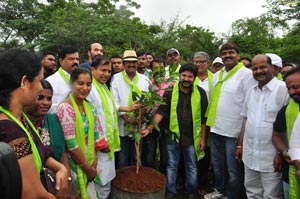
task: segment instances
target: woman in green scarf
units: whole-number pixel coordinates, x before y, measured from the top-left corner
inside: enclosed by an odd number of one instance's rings
[[[70,80],[71,90],[70,96],[58,106],[56,113],[63,129],[66,146],[68,152],[72,178],[73,191],[75,191],[75,195],[82,199],[90,199],[97,198],[97,194],[94,187],[94,181],[97,182],[98,178],[98,173],[96,169],[97,157],[95,151],[95,142],[98,141],[106,143],[106,140],[100,139],[103,135],[103,131],[98,117],[97,119],[94,106],[84,99],[88,96],[91,89],[92,81],[92,76],[89,70],[81,68],[76,68],[71,74]],[[103,147],[108,147],[104,143]]]

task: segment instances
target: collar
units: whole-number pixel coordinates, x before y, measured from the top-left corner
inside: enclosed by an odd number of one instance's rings
[[[273,77],[267,84],[262,87],[262,90],[269,89],[267,90],[273,91],[276,87],[277,83],[275,82],[280,81],[275,77]],[[255,88],[260,90],[258,86],[258,84],[256,84]]]

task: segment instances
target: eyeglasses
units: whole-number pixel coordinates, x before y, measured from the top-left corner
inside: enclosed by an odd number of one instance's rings
[[[205,60],[201,60],[197,61],[194,61],[194,64],[202,64],[208,62]]]

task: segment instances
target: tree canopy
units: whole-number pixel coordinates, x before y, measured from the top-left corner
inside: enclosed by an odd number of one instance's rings
[[[147,25],[131,11],[141,6],[132,0],[126,0],[122,6],[118,0],[99,0],[91,2],[79,0],[1,0],[0,5],[0,48],[5,49],[13,47],[27,48],[33,51],[50,51],[57,53],[64,45],[74,45],[79,49],[81,61],[87,60],[87,46],[94,42],[100,42],[103,46],[107,56],[114,54],[122,54],[125,49],[144,50],[152,53],[156,56],[164,58],[167,48],[176,47],[180,51],[182,62],[192,61],[193,54],[197,51],[206,51],[213,59],[218,55],[218,47],[226,41],[235,42],[240,48],[243,56],[253,57],[255,54],[269,52],[278,53],[286,61],[299,63],[298,55],[300,43],[300,34],[298,25],[300,18],[300,4],[286,5],[279,4],[277,0],[267,0],[267,7],[269,12],[255,18],[238,19],[232,24],[230,32],[219,36],[207,29],[186,24],[184,20],[180,20],[177,15],[169,23],[162,21],[158,24]],[[286,21],[294,20],[295,27],[289,29]],[[278,31],[283,33],[278,37]]]

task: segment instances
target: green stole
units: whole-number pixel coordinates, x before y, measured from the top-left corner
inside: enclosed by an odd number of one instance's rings
[[[299,112],[299,103],[296,102],[292,99],[291,99],[286,109],[285,115],[286,119],[287,134],[288,142],[290,142],[290,138],[292,130],[294,124],[296,119]],[[296,167],[293,165],[289,165],[289,198],[292,199],[299,199],[300,197],[300,184],[296,177],[295,172],[296,174]]]
[[[137,85],[138,80],[139,80],[137,72],[132,82],[127,75],[125,71],[122,71],[122,75],[125,82],[129,85],[130,89],[128,97],[128,107],[130,107],[133,101],[133,92],[140,94],[143,94]],[[125,129],[128,131],[134,131],[134,125],[125,123]],[[133,114],[132,112],[128,112],[127,115],[132,118]]]
[[[283,80],[283,77],[281,73],[279,72],[276,77],[278,80]]]
[[[7,117],[13,121],[25,132],[30,143],[34,160],[39,175],[42,169],[42,163],[39,152],[35,143],[30,133],[26,128],[12,113],[0,106],[0,111],[4,113]],[[41,139],[39,134],[37,130],[25,113],[23,112],[22,114],[26,121],[29,125],[30,127],[39,138],[40,139]]]
[[[205,155],[204,151],[199,151],[198,148],[202,134],[201,131],[201,101],[201,97],[200,93],[196,84],[193,84],[193,89],[191,97],[191,107],[192,111],[193,127],[193,135],[195,151],[197,158],[198,159],[204,156]],[[171,100],[170,115],[170,121],[169,128],[172,133],[175,133],[176,139],[178,139],[179,141],[180,136],[178,120],[177,113],[177,108],[179,97],[179,82],[176,82],[173,88]]]
[[[64,70],[60,67],[58,70],[58,72],[63,79],[67,84],[69,83],[70,79],[64,72]]]
[[[102,104],[102,106],[105,116],[106,131],[107,139],[108,144],[110,148],[110,154],[109,152],[110,159],[114,159],[114,153],[116,150],[120,150],[120,144],[119,129],[117,123],[117,111],[115,103],[114,98],[106,85],[106,84],[101,85],[98,81],[93,78],[93,82],[100,96]],[[112,113],[110,107],[108,99],[109,101],[110,99],[113,105],[114,113]]]
[[[216,117],[217,108],[219,100],[221,93],[221,89],[224,82],[230,78],[240,69],[244,66],[240,61],[234,68],[230,70],[224,79],[221,78],[223,78],[224,68],[219,72],[219,79],[218,81],[212,90],[212,92],[208,106],[206,113],[207,119],[207,123],[206,121],[207,126],[214,126]]]
[[[85,156],[87,160],[87,161],[90,165],[93,163],[95,154],[94,145],[94,119],[93,114],[88,102],[84,100],[83,101],[83,106],[88,122],[89,127],[88,128],[88,145],[86,148],[85,140],[84,125],[82,119],[81,114],[78,107],[72,94],[71,93],[70,98],[71,102],[75,112],[75,119],[76,125],[75,129],[76,133],[76,139],[79,146],[79,147]],[[81,199],[88,199],[88,195],[86,185],[87,187],[87,177],[85,173],[81,168],[79,165],[76,165],[79,186],[81,197]]]

